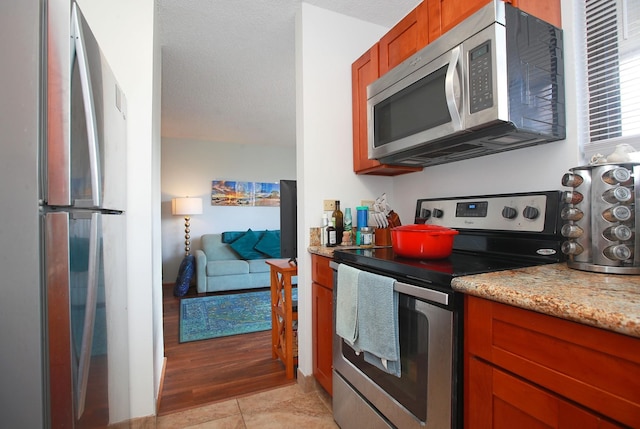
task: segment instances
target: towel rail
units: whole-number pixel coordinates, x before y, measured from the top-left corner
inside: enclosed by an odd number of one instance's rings
[[[395,281],[394,290],[396,291],[410,296],[445,305],[449,305],[449,295],[442,292],[409,284],[398,281]],[[337,270],[340,264],[332,261],[330,264],[331,269]]]

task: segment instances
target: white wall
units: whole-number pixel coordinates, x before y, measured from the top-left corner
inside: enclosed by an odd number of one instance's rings
[[[226,180],[268,182],[277,182],[282,179],[296,179],[296,152],[294,147],[246,145],[197,141],[184,141],[173,139],[163,139],[162,150],[162,236],[163,282],[168,283],[175,281],[180,263],[184,255],[184,217],[171,215],[171,199],[177,197],[199,197],[203,199],[203,215],[193,215],[190,222],[191,250],[200,249],[200,238],[202,234],[251,229],[280,229],[279,207],[234,207],[212,206],[210,201],[212,180]]]
[[[569,168],[581,165],[578,137],[579,122],[577,105],[584,104],[583,95],[576,93],[576,55],[581,55],[581,49],[575,47],[584,36],[573,30],[573,19],[576,15],[572,1],[562,1],[562,8],[565,56],[567,139],[546,144],[478,158],[425,168],[422,172],[397,177],[393,179],[395,209],[405,223],[412,223],[415,213],[417,198],[428,198],[533,191],[562,190],[561,177]]]
[[[309,228],[320,226],[324,199],[340,199],[342,210],[350,206],[355,217],[355,207],[364,199],[371,200],[385,192],[390,196],[392,188],[392,180],[388,178],[358,176],[353,173],[351,81],[351,64],[359,57],[386,32],[385,28],[303,3],[297,15],[296,32],[297,127],[298,211],[298,249],[306,249],[309,245]],[[306,252],[299,252],[298,258],[299,302],[299,370],[305,375],[312,375],[312,341],[311,256]]]
[[[159,149],[159,122],[157,118],[159,103],[156,62],[153,55],[157,51],[154,22],[154,0],[114,0],[107,2],[100,0],[79,0],[80,5],[127,98],[128,123],[127,134],[128,141],[127,158],[128,193],[127,198],[128,261],[130,372],[130,391],[131,413],[134,417],[154,415],[158,375],[161,369],[161,363],[154,359],[154,350],[163,346],[153,343],[162,340],[162,314],[162,307],[154,308],[153,291],[162,286],[156,281],[160,267],[154,264],[154,243],[160,243],[160,232],[154,216],[154,204],[157,200],[158,188],[156,179],[160,161],[154,155]]]

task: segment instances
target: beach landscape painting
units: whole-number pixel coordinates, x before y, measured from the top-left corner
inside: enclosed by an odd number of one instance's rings
[[[249,206],[253,207],[257,206],[276,207],[280,205],[280,194],[279,183],[263,182],[233,181],[229,180],[212,180],[211,206]]]

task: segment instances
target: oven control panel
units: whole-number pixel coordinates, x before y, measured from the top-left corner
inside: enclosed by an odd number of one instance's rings
[[[545,220],[548,194],[515,194],[509,195],[418,200],[416,216],[416,223],[423,223],[455,228],[536,232],[543,232],[545,225]]]

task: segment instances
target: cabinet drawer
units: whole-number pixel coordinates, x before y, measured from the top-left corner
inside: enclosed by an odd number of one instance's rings
[[[333,288],[333,271],[329,265],[331,259],[327,257],[312,254],[312,280],[332,290]]]
[[[640,339],[627,336],[503,304],[474,297],[466,296],[465,324],[468,328],[465,334],[465,349],[467,353],[477,356],[521,377],[624,424],[635,427],[640,427]]]
[[[503,428],[585,428],[614,429],[619,427],[590,412],[508,373],[504,372],[477,359],[471,358],[468,362],[468,376],[476,382],[469,384],[467,392],[469,397],[466,418],[466,428],[482,429]]]

